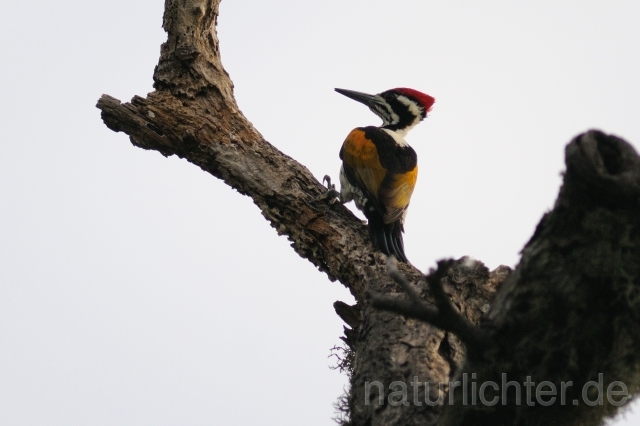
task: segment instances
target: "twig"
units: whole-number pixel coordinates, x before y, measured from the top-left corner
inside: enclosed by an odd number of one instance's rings
[[[426,279],[435,301],[435,308],[426,304],[422,299],[418,291],[412,286],[398,269],[396,257],[390,256],[387,265],[389,276],[402,287],[410,299],[401,299],[377,295],[372,295],[372,306],[384,310],[393,312],[429,323],[437,327],[455,334],[466,344],[470,354],[477,355],[483,352],[488,343],[484,334],[461,314],[457,310],[444,290],[442,280],[446,275],[449,267],[453,264],[454,260],[446,260],[438,261],[436,270],[431,269]]]

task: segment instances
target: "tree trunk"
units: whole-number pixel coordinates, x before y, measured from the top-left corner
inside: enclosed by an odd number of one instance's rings
[[[497,287],[508,278],[482,325],[493,348],[463,362],[464,347],[452,333],[420,321],[371,307],[370,293],[403,297],[401,287],[388,276],[385,256],[373,250],[364,224],[340,204],[321,199],[326,190],[305,167],[267,143],[240,111],[233,97],[233,85],[220,61],[216,26],[219,0],[165,0],[164,27],[168,34],[154,76],[154,91],[145,98],[135,96],[128,104],[103,94],[97,105],[108,128],[127,133],[135,146],[186,159],[251,198],[278,233],[289,237],[293,249],[330,277],[346,286],[358,301],[354,308],[337,301],[335,309],[351,328],[345,328],[345,340],[352,352],[346,360],[352,384],[346,403],[350,425],[467,424],[485,417],[497,424],[523,424],[522,416],[532,416],[527,424],[540,424],[549,412],[536,407],[525,414],[510,405],[489,411],[468,407],[441,415],[444,405],[426,405],[424,382],[446,384],[441,391],[430,390],[430,400],[447,395],[449,381],[457,374],[473,371],[488,381],[501,372],[513,372],[515,381],[534,371],[536,379],[555,381],[569,377],[582,383],[598,372],[605,372],[605,385],[615,379],[637,383],[638,345],[636,308],[640,234],[637,227],[640,163],[635,152],[622,141],[594,132],[572,141],[567,151],[568,172],[555,210],[545,216],[524,252],[522,263],[514,273],[504,266],[490,273],[482,263],[463,258],[452,265],[442,283],[460,312],[475,325],[487,311]],[[555,405],[561,424],[576,424],[572,418],[600,418],[613,410],[598,411],[582,404],[568,415]],[[423,274],[411,265],[399,266],[404,276],[418,287],[424,300],[432,300]],[[402,383],[407,389],[407,401],[388,396],[392,390],[402,390]],[[558,372],[551,367],[557,357],[563,357]]]

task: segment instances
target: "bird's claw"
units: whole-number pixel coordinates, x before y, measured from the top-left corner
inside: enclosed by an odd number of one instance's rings
[[[335,188],[335,185],[331,183],[331,179],[329,175],[324,175],[322,182],[327,186],[327,191],[323,194],[315,198],[313,202],[321,201],[325,200],[329,200],[329,204],[334,204],[339,197],[339,194]]]

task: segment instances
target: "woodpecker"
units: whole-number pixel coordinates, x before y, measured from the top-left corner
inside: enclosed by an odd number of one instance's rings
[[[383,122],[381,126],[357,127],[350,132],[343,144],[339,154],[343,164],[340,171],[340,202],[345,203],[353,200],[359,210],[363,212],[368,221],[368,229],[373,245],[379,250],[388,255],[395,255],[398,260],[407,263],[402,237],[404,220],[416,182],[418,169],[416,152],[408,145],[404,138],[409,131],[427,116],[435,101],[433,97],[413,89],[405,88],[396,88],[374,95],[348,90],[335,88],[337,92],[369,107],[372,112],[381,118]]]

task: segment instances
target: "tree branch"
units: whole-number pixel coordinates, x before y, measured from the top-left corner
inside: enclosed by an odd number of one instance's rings
[[[394,291],[397,285],[390,280],[386,272],[384,255],[373,250],[365,225],[340,204],[321,199],[326,190],[305,167],[281,152],[265,140],[240,111],[233,97],[233,85],[220,60],[216,26],[219,0],[166,0],[163,24],[169,39],[162,45],[160,59],[154,74],[154,91],[145,98],[136,96],[127,104],[104,94],[97,104],[104,122],[113,131],[126,133],[135,146],[183,158],[223,181],[242,194],[249,196],[280,235],[287,235],[296,253],[310,261],[332,280],[338,280],[350,290],[358,302],[355,308],[362,319],[357,328],[348,331],[349,340],[358,358],[353,374],[349,398],[351,421],[355,424],[407,424],[437,419],[438,407],[399,407],[364,403],[365,382],[378,381],[386,385],[401,378],[417,376],[421,381],[446,382],[454,366],[449,363],[461,360],[462,350],[458,342],[447,337],[443,332],[416,321],[407,321],[395,315],[371,309],[365,296],[367,288],[384,295]],[[452,291],[478,300],[465,314],[478,319],[493,290],[489,283],[489,272],[482,266],[478,282],[462,279]],[[400,265],[402,271],[410,281],[417,281],[423,274],[410,265]],[[447,340],[448,353],[438,353],[443,339]]]
[[[216,28],[219,0],[166,0],[163,26],[169,35],[153,77],[155,90],[145,98],[135,96],[128,104],[103,94],[97,105],[108,128],[127,133],[135,146],[186,159],[251,198],[278,233],[287,236],[298,254],[350,289],[357,301],[355,308],[338,305],[336,309],[352,328],[347,331],[349,345],[356,354],[348,402],[352,425],[398,425],[417,424],[464,425],[537,425],[543,423],[570,425],[595,425],[618,408],[614,404],[592,407],[585,404],[546,407],[509,404],[490,407],[466,404],[458,388],[455,403],[441,418],[442,406],[391,404],[384,397],[392,382],[448,383],[454,372],[477,374],[478,381],[500,381],[502,373],[508,373],[510,380],[524,381],[528,375],[539,381],[574,381],[574,387],[567,397],[581,398],[580,386],[602,374],[604,387],[617,380],[625,382],[634,393],[640,382],[640,219],[640,160],[632,147],[620,139],[593,130],[574,139],[567,148],[567,171],[555,209],[543,217],[515,272],[503,267],[490,273],[479,261],[471,264],[463,258],[430,275],[428,288],[414,288],[407,283],[423,284],[423,274],[410,265],[399,265],[393,281],[386,272],[384,255],[373,250],[364,225],[342,205],[321,199],[326,190],[306,168],[270,145],[241,113],[233,97],[233,86],[220,61]],[[419,310],[443,329],[374,308],[366,296],[368,291],[383,297],[396,296],[403,287]],[[459,340],[444,330],[458,334],[471,348],[481,346],[475,326],[486,312],[479,331],[490,343],[479,357],[470,357],[462,364],[464,350]],[[382,385],[382,404],[377,396],[366,384],[376,381]],[[488,303],[499,285],[501,290],[489,309]],[[425,391],[420,388],[414,397],[424,401]],[[423,304],[434,299],[435,309]],[[421,294],[420,306],[414,300]]]
[[[232,94],[232,84],[219,59],[215,26],[219,1],[179,1],[167,0],[165,4],[164,27],[168,34],[168,41],[162,45],[160,60],[154,75],[156,91],[149,94],[147,98],[134,97],[130,103],[123,103],[105,94],[97,103],[106,126],[115,131],[123,131],[129,135],[133,144],[142,148],[156,150],[166,156],[175,155],[184,158],[224,181],[242,194],[250,196],[280,235],[286,235],[292,242],[293,248],[303,257],[308,259],[333,280],[338,279],[350,289],[356,298],[361,298],[363,285],[371,276],[363,267],[363,263],[374,264],[382,257],[371,249],[365,226],[343,206],[314,200],[327,191],[306,168],[278,150],[264,139],[238,109]]]

